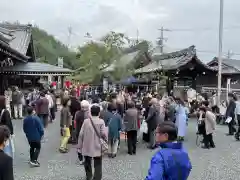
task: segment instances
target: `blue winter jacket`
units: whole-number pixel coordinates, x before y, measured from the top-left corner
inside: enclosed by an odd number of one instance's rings
[[[42,138],[44,134],[44,130],[43,125],[38,116],[35,116],[31,115],[33,116],[28,116],[24,119],[23,124],[23,129],[29,142],[37,142],[41,141],[41,137]]]
[[[145,180],[187,180],[188,177],[192,168],[190,160],[188,155],[186,151],[185,152],[182,146],[182,143],[174,143],[170,142],[172,143],[164,143],[160,145],[162,149],[159,150],[152,158],[150,168],[147,176]]]
[[[121,123],[122,125],[121,121],[122,123],[121,117],[118,113],[114,112],[115,113],[111,113],[111,116],[108,123],[108,140],[110,141],[114,141],[120,138],[120,134],[119,132],[121,129]]]

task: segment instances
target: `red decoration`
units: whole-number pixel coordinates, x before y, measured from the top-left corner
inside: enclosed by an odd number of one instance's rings
[[[57,86],[57,82],[54,81],[50,84],[54,87]]]
[[[65,86],[66,88],[70,88],[71,84],[71,82],[69,81],[65,81]]]

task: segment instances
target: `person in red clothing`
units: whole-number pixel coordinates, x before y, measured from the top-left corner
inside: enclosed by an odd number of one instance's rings
[[[78,97],[80,97],[80,93],[81,87],[82,86],[78,85],[76,90],[77,96]]]
[[[57,85],[57,82],[55,81],[54,80],[51,84],[51,86],[54,88],[52,89],[56,89]]]
[[[71,82],[69,81],[65,81],[65,86],[68,90],[70,88],[71,84]]]

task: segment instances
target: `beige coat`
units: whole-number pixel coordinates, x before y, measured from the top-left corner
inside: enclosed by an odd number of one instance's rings
[[[90,119],[89,119],[84,120],[84,121],[80,131],[78,142],[78,148],[80,152],[81,152],[83,156],[96,157],[98,157],[102,155],[101,148],[101,144],[100,139],[97,135],[93,127]],[[101,119],[97,117],[92,117],[92,120],[96,128],[103,139],[106,139],[106,134],[105,129],[106,131],[104,120]]]
[[[210,111],[206,111],[206,115],[204,119],[205,123],[206,134],[209,135],[207,134],[212,134],[214,131],[216,127],[216,118],[215,114]]]

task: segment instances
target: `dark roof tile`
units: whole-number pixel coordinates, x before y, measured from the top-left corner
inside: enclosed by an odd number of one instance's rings
[[[104,69],[103,68],[103,72],[109,72],[114,71],[116,67],[125,67],[135,60],[139,52],[139,50],[135,51],[130,53],[124,54],[120,57],[119,61],[115,61],[110,65]]]
[[[165,70],[172,70],[177,69],[184,65],[185,65],[190,62],[193,58],[195,58],[197,62],[203,66],[208,69],[214,70],[216,70],[208,66],[199,60],[196,55],[196,51],[195,46],[189,46],[191,47],[182,50],[170,53],[162,54],[153,54],[152,57],[152,62],[146,66],[142,68],[136,70],[135,73],[146,73],[164,69]]]
[[[234,59],[223,58],[222,61],[222,73],[225,74],[240,74],[240,60]],[[217,69],[218,69],[218,58],[216,57],[214,57],[213,60],[208,63],[209,66],[214,67]]]
[[[10,47],[14,49],[20,53],[24,55],[26,55],[27,51],[31,38],[32,26],[30,25],[25,25],[11,24],[7,24],[3,23],[5,24],[0,24],[0,30],[3,29],[5,29],[6,32],[7,30],[12,37],[13,37],[9,42]]]
[[[65,68],[63,68],[56,66],[44,63],[34,62],[27,62],[29,63],[24,63],[18,64],[14,66],[11,67],[7,67],[2,70],[5,72],[26,72],[43,73],[41,72],[50,73],[62,73],[71,74],[73,71],[69,69]]]

